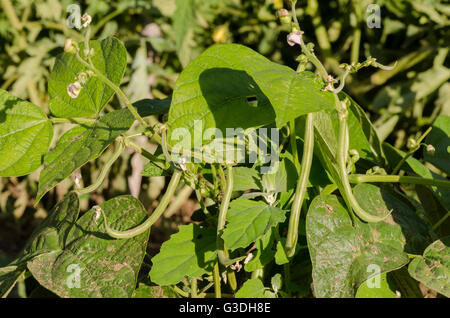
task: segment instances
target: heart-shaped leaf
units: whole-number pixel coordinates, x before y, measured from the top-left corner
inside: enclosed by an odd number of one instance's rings
[[[279,128],[289,121],[307,113],[334,108],[332,93],[321,91],[324,83],[310,72],[303,72],[299,74],[288,67],[274,63],[247,47],[236,44],[224,44],[211,47],[190,63],[179,76],[175,86],[169,113],[169,143],[173,144],[171,136],[177,128],[186,129],[190,135],[176,131],[177,135],[184,138],[179,144],[189,149],[190,145],[203,140],[198,140],[194,133],[195,126],[201,123],[203,131],[209,128],[219,128],[225,137],[226,128],[240,128],[244,129],[258,127],[275,122]]]
[[[136,285],[137,275],[139,271],[144,257],[150,230],[130,239],[112,239],[105,232],[103,218],[92,209],[82,216],[71,230],[62,249],[41,255],[28,262],[28,268],[38,282],[46,288],[61,297],[74,297],[78,298],[93,297],[131,297]],[[100,205],[106,216],[111,227],[117,230],[127,230],[143,222],[147,217],[147,212],[142,205],[136,198],[127,195],[116,197]]]
[[[269,205],[261,201],[254,201],[240,198],[230,202],[230,208],[227,214],[227,224],[222,235],[225,245],[228,249],[233,250],[241,247],[245,248],[250,244],[260,238],[265,234],[273,227],[279,223],[285,221],[285,215],[286,211],[280,209]]]
[[[206,229],[194,224],[185,225],[179,226],[179,232],[171,236],[170,239],[162,244],[160,251],[152,260],[153,265],[149,274],[152,282],[163,286],[176,284],[181,281],[186,277],[198,277],[206,273],[211,270],[217,257],[216,250],[216,234],[213,230]]]
[[[4,177],[25,175],[31,173],[41,165],[43,156],[47,151],[53,136],[53,129],[51,124],[44,112],[37,106],[33,104],[19,99],[0,89],[0,176]]]
[[[327,196],[317,196],[310,205],[306,221],[307,238],[313,270],[313,276],[314,290],[317,297],[354,297],[358,287],[366,280],[375,274],[392,271],[405,265],[409,260],[407,254],[403,252],[405,241],[400,227],[391,219],[381,222],[368,224],[357,221],[354,226],[348,212],[334,195]]]
[[[87,67],[78,60],[74,54],[63,53],[57,57],[49,80],[48,89],[50,97],[49,107],[54,116],[67,118],[76,117],[83,117],[95,115],[99,113],[114,94],[113,90],[99,78],[95,76],[90,77],[85,84],[76,98],[71,98],[67,92],[68,85],[77,81],[78,74],[88,71]],[[92,58],[93,65],[98,70],[112,82],[117,85],[120,85],[126,66],[126,50],[124,46],[118,39],[110,37],[100,41],[92,39],[89,43],[90,48],[94,50],[94,54]],[[83,52],[84,48],[84,43],[80,43],[80,51]]]

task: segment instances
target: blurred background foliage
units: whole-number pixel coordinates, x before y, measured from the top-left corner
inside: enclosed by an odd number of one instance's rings
[[[21,98],[29,100],[47,110],[47,82],[55,56],[63,51],[64,40],[69,37],[80,41],[80,36],[66,25],[69,4],[80,4],[82,13],[87,11],[93,18],[93,38],[102,38],[113,35],[123,41],[127,47],[129,67],[122,85],[132,101],[144,98],[163,98],[169,96],[179,73],[190,61],[208,47],[216,43],[239,43],[249,46],[272,60],[296,68],[299,51],[285,43],[289,28],[280,24],[276,17],[276,11],[283,7],[290,9],[288,1],[276,0],[119,0],[108,1],[38,0],[0,0],[0,87]],[[382,139],[401,149],[405,150],[408,137],[424,130],[441,114],[450,115],[450,74],[448,54],[450,39],[450,5],[448,1],[428,0],[332,0],[328,1],[300,0],[297,5],[297,13],[307,41],[316,43],[315,52],[324,62],[329,71],[340,74],[339,64],[360,61],[372,56],[385,65],[399,62],[393,72],[366,68],[348,80],[346,90],[366,110]],[[39,170],[29,176],[16,178],[0,178],[0,266],[5,264],[18,253],[34,227],[74,183],[69,180],[61,183],[34,208],[34,202],[39,174]],[[138,197],[150,210],[157,205],[157,199],[165,184],[164,177],[142,177],[143,160],[130,152],[117,161],[103,187],[83,200],[83,209],[119,194],[130,193]],[[198,207],[189,187],[181,186],[178,193],[150,241],[154,250],[173,232],[177,224],[189,222],[191,213]],[[107,151],[101,158],[84,166],[80,172],[86,185],[94,182],[100,168],[110,155]],[[367,21],[374,18],[374,11],[366,12],[370,4],[380,5],[380,28],[368,28]],[[70,125],[57,126],[54,142]],[[121,107],[114,98],[106,110]],[[152,147],[143,136],[141,141],[150,151]]]

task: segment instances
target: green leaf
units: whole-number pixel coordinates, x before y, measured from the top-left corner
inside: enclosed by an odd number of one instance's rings
[[[25,271],[25,270],[20,268],[16,266],[6,266],[8,267],[4,267],[0,268],[0,297],[2,298],[6,298],[13,288],[21,276]]]
[[[144,167],[142,172],[141,175],[144,176],[148,177],[161,176],[165,174],[165,171],[160,167],[159,166],[152,162],[148,162]]]
[[[373,277],[363,283],[358,289],[355,298],[397,298],[397,295],[395,291],[396,285],[388,277],[388,273],[384,273]]]
[[[180,298],[180,297],[175,291],[174,292],[170,286],[151,286],[144,283],[139,283],[137,288],[136,289],[133,293],[132,298]]]
[[[94,297],[131,297],[136,285],[137,276],[144,257],[150,230],[131,239],[111,239],[105,232],[103,219],[92,208],[82,216],[71,230],[62,249],[41,255],[28,262],[28,268],[38,282],[43,286],[61,297],[89,298]],[[117,230],[127,230],[143,222],[147,217],[147,212],[140,202],[135,198],[129,195],[116,197],[100,205],[107,217],[111,226]]]
[[[425,144],[431,144],[435,149],[435,154],[429,154],[424,148],[424,159],[437,167],[448,175],[450,174],[450,116],[441,115],[437,118],[433,124],[433,128],[425,140]]]
[[[263,191],[267,193],[273,192],[277,193],[282,192],[286,192],[296,187],[298,175],[296,168],[292,160],[286,157],[280,161],[275,173],[267,174],[262,174],[261,183]]]
[[[195,0],[176,0],[176,9],[174,15],[172,16],[173,20],[173,30],[175,34],[176,46],[177,53],[180,60],[183,66],[186,66],[190,60],[192,55],[192,49],[191,45],[196,43],[191,43],[193,39],[194,33],[193,27],[196,22],[196,4]]]
[[[387,187],[381,188],[371,184],[359,184],[353,190],[355,198],[363,209],[370,212],[375,211],[371,214],[380,215],[387,215],[392,210],[392,216],[387,219],[387,223],[400,225],[402,236],[402,240],[405,242],[404,251],[413,254],[420,254],[433,240],[433,236],[431,228],[417,215],[413,206],[399,194],[391,190]]]
[[[216,233],[212,230],[201,227],[195,224],[183,225],[179,227],[179,232],[171,236],[170,239],[162,244],[160,251],[152,260],[153,265],[149,274],[152,282],[163,286],[176,284],[184,279],[186,276],[196,278],[212,270],[213,263],[216,259]]]
[[[39,225],[35,230],[28,241],[22,253],[22,255],[15,264],[19,264],[28,261],[41,254],[61,249],[65,246],[69,232],[74,225],[79,215],[79,201],[78,196],[75,192],[70,192],[59,202],[54,206],[47,216]]]
[[[284,246],[285,242],[285,238],[281,238],[281,241],[277,241],[276,248],[275,258],[275,262],[277,265],[281,265],[289,263],[289,258],[287,254],[286,253]]]
[[[250,279],[246,281],[243,285],[236,293],[235,298],[274,298],[273,294],[266,290],[261,280],[257,278],[253,279]]]
[[[252,252],[254,256],[244,267],[245,271],[252,272],[256,270],[261,269],[271,261],[274,259],[275,252],[272,248],[274,241],[274,235],[273,231],[269,231],[256,241],[256,251]]]
[[[27,262],[40,255],[51,252],[55,250],[59,250],[63,245],[70,229],[77,219],[79,211],[79,205],[78,196],[71,192],[65,196],[63,200],[59,202],[49,213],[47,217],[40,223],[31,236],[25,246],[19,258],[14,261],[8,266],[0,269],[0,297],[6,296],[14,286],[21,275],[25,271]]]
[[[316,297],[354,297],[358,287],[374,274],[372,266],[379,270],[378,274],[394,270],[407,264],[409,260],[407,254],[403,252],[405,240],[402,234],[402,229],[390,218],[382,222],[368,224],[357,221],[354,227],[347,211],[334,195],[327,196],[317,196],[310,205],[306,221],[307,240],[313,269],[312,273]]]
[[[56,146],[45,158],[44,169],[41,171],[37,196],[36,203],[41,199],[43,195],[57,184],[66,178],[77,169],[87,163],[88,161],[96,159],[117,137],[128,131],[134,120],[134,118],[127,108],[114,111],[103,116],[93,124],[76,126],[67,132],[61,137]]]
[[[244,199],[236,199],[230,203],[230,208],[227,214],[227,219],[228,223],[225,228],[222,235],[226,247],[231,250],[234,250],[241,247],[245,248],[251,243],[262,237],[266,233],[273,227],[279,223],[285,221],[285,211],[282,210],[276,207],[270,206],[261,201],[255,201]]]
[[[87,68],[76,58],[75,54],[63,53],[57,57],[49,80],[48,90],[50,96],[49,107],[51,111],[55,116],[68,118],[75,117],[83,117],[95,115],[99,113],[114,94],[114,91],[106,84],[97,77],[90,77],[88,81],[84,84],[77,98],[72,98],[68,95],[67,90],[68,85],[77,81],[77,77],[80,72],[87,71]],[[101,41],[93,40],[89,42],[90,48],[94,48],[94,55],[92,58],[93,66],[115,84],[119,86],[125,71],[127,53],[123,44],[117,38],[107,38]],[[83,52],[84,47],[84,43],[80,43],[80,52]]]
[[[259,173],[256,169],[245,167],[234,167],[233,170],[234,178],[233,191],[243,191],[253,189],[251,190],[261,189],[261,177]]]
[[[53,129],[51,124],[44,112],[37,106],[33,104],[19,99],[0,89],[0,176],[5,177],[26,175],[37,169],[42,164],[42,157],[47,151],[53,136]]]
[[[424,250],[423,257],[414,258],[412,262],[409,264],[408,271],[412,277],[424,284],[426,287],[430,288],[447,297],[450,297],[450,235],[434,242]]]
[[[172,133],[178,128],[186,129],[191,135],[183,134],[184,138],[178,143],[189,150],[194,137],[194,127],[197,120],[201,121],[204,130],[211,128],[219,128],[225,137],[226,128],[253,128],[276,122],[279,128],[289,121],[307,113],[319,111],[323,109],[334,109],[334,104],[332,94],[328,92],[322,92],[323,82],[310,72],[303,72],[299,74],[287,67],[274,63],[252,50],[244,46],[236,44],[213,45],[189,64],[180,75],[175,86],[169,113],[169,143],[173,144],[176,138],[172,138]]]
[[[134,102],[133,105],[137,110],[140,116],[144,117],[161,114],[168,112],[170,105],[171,101],[171,97],[164,99],[144,99]]]

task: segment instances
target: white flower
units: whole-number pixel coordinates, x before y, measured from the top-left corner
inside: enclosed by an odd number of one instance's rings
[[[81,84],[77,81],[68,85],[67,90],[68,95],[72,98],[77,98],[82,88]]]
[[[85,12],[81,18],[82,22],[83,22],[82,27],[85,28],[91,23],[92,19],[92,17],[88,14],[86,13]]]
[[[287,41],[290,46],[294,46],[296,44],[300,45],[301,43],[302,36],[303,32],[301,31],[299,32],[294,32],[290,33],[287,37]]]
[[[178,163],[180,167],[183,171],[187,171],[186,162],[186,158],[182,157],[181,156],[178,160]]]

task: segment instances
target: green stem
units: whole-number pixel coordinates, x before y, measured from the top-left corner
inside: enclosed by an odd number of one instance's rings
[[[84,194],[89,193],[97,189],[103,182],[105,178],[111,167],[123,152],[125,146],[123,141],[121,140],[120,139],[117,150],[115,151],[111,157],[104,165],[95,183],[85,188],[81,189],[77,189],[76,191],[79,195],[83,195]]]
[[[160,217],[163,213],[167,207],[174,193],[181,178],[182,173],[176,169],[172,176],[166,191],[161,200],[158,206],[148,219],[140,225],[136,227],[129,230],[123,231],[118,231],[110,228],[109,224],[107,222],[104,212],[100,209],[104,219],[106,231],[111,237],[121,239],[126,239],[131,238],[143,233],[149,229]]]
[[[320,61],[315,55],[315,54],[308,49],[305,44],[303,40],[303,37],[300,37],[300,45],[302,49],[302,51],[305,55],[313,64],[325,82],[327,80],[328,74],[326,70]],[[297,17],[296,12],[295,5],[297,1],[293,1],[291,0],[292,6],[292,13],[296,27],[300,30],[301,30]]]
[[[181,295],[182,296],[188,298],[189,296],[189,294],[181,289],[177,286],[175,286],[177,285],[173,286],[174,291]]]
[[[303,154],[302,159],[300,174],[297,184],[296,190],[290,216],[288,231],[285,245],[287,254],[290,258],[294,255],[298,237],[298,229],[301,210],[305,195],[309,178],[312,162],[314,146],[314,113],[309,113],[306,118],[306,119]]]
[[[116,93],[122,100],[127,107],[133,115],[137,121],[145,127],[148,127],[148,125],[144,120],[138,113],[137,111],[128,99],[124,92],[116,85],[112,82],[98,70],[96,68],[93,64],[87,62],[77,53],[76,52],[76,56],[79,61],[84,65],[92,70],[98,78],[99,78],[105,83],[112,89],[116,92]]]
[[[409,157],[411,157],[419,148],[420,150],[421,143],[426,136],[428,135],[432,128],[433,127],[429,127],[421,137],[416,141],[417,145],[408,151],[406,154],[394,168],[392,171],[392,174],[397,174],[398,172]]]
[[[446,188],[450,188],[450,181],[444,180],[433,179],[418,177],[405,176],[391,175],[365,175],[355,174],[353,175],[349,175],[349,182],[357,184],[362,183],[395,183],[418,184],[436,186]]]

